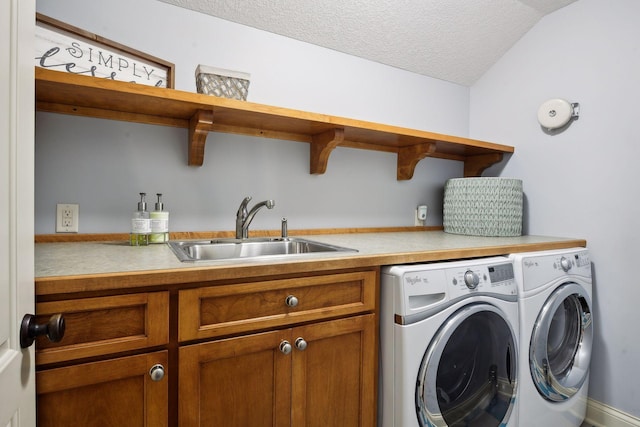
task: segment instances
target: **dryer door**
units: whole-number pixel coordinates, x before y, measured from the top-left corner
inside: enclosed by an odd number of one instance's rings
[[[532,331],[529,359],[531,375],[540,394],[547,400],[557,402],[566,400],[578,392],[588,376],[592,347],[593,330],[590,299],[583,288],[575,283],[568,283],[561,286],[552,293],[543,306]]]
[[[516,336],[512,327],[502,311],[492,305],[483,302],[466,306],[455,312],[441,327],[433,339],[423,357],[419,371],[415,396],[418,420],[421,426],[468,426],[491,427],[504,426],[512,414],[516,393],[517,359]]]

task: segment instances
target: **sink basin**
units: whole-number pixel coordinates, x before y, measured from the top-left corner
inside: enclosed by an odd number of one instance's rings
[[[273,257],[287,257],[305,254],[332,252],[358,252],[356,250],[299,238],[254,238],[242,240],[230,239],[222,239],[206,241],[170,241],[169,245],[180,261],[201,261],[247,259]]]

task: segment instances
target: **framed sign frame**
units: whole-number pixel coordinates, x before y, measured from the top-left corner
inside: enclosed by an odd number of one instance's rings
[[[73,26],[36,12],[36,46],[35,65],[39,67],[77,74],[85,75],[121,81],[133,82],[157,87],[174,88],[175,82],[175,64]]]

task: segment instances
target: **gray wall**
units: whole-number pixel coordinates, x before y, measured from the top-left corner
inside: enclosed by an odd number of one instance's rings
[[[80,233],[127,232],[139,192],[163,193],[166,209],[170,211],[170,228],[174,231],[233,230],[236,207],[246,194],[257,200],[275,198],[277,208],[257,215],[253,229],[278,229],[281,216],[288,217],[290,229],[305,228],[386,226],[413,225],[413,212],[417,204],[426,203],[430,209],[427,224],[440,225],[442,189],[447,178],[462,176],[462,162],[425,159],[419,163],[412,181],[396,181],[396,155],[338,147],[331,155],[326,174],[317,177],[309,174],[309,144],[218,134],[208,135],[203,168],[187,167],[187,130],[44,113],[38,113],[36,132],[36,235],[55,232],[55,203],[78,203],[80,207]],[[176,89],[195,92],[194,70],[199,63],[252,73],[248,101],[463,136],[468,134],[469,88],[421,76],[151,0],[95,2],[64,0],[37,2],[39,12],[167,60],[176,64]]]
[[[640,96],[640,25],[640,2],[633,0],[581,0],[545,18],[520,40],[471,90],[471,137],[511,142],[517,149],[502,171],[502,175],[523,178],[528,208],[527,230],[531,234],[574,236],[586,238],[591,252],[594,273],[595,337],[591,376],[590,395],[593,399],[640,417],[640,343],[636,318],[640,287],[632,275],[640,257],[638,222],[640,211],[639,195],[640,171],[637,160],[640,151],[637,101]],[[581,104],[580,118],[560,134],[548,135],[541,130],[536,118],[537,109],[545,100],[558,97]],[[491,172],[500,173],[499,167]]]

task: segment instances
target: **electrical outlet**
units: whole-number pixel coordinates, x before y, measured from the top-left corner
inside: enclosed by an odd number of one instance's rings
[[[56,223],[56,233],[77,233],[79,230],[79,204],[57,204]]]

